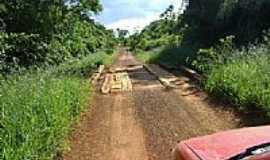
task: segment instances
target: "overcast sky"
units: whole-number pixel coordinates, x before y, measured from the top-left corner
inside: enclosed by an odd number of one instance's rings
[[[151,22],[157,19],[158,19],[159,15],[170,5],[172,4],[178,9],[181,0],[101,0],[103,7],[103,11],[100,15],[96,17],[97,20],[103,24],[108,28],[113,29],[119,28],[123,29],[127,29],[132,32],[135,30],[140,30]]]

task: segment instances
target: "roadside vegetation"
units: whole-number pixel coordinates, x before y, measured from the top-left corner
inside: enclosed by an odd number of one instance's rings
[[[183,11],[173,12],[172,5],[161,15],[160,20],[153,22],[139,33],[132,35],[129,39],[129,46],[136,54],[138,58],[146,62],[162,64],[169,68],[178,68],[182,65],[185,65],[196,70],[207,78],[202,81],[202,86],[205,90],[214,95],[231,101],[240,109],[246,111],[263,111],[270,115],[270,95],[269,88],[270,80],[269,69],[270,59],[269,54],[270,48],[268,31],[270,26],[270,19],[266,16],[270,14],[270,5],[269,1],[265,0],[258,1],[254,0],[224,0],[220,1],[210,0],[205,1],[199,0],[194,1],[187,1],[183,2]]]
[[[113,55],[109,55],[105,53],[95,53],[79,60],[75,59],[55,67],[44,69],[28,71],[22,75],[8,75],[5,79],[1,79],[0,97],[1,115],[1,130],[0,134],[1,140],[1,158],[6,159],[52,159],[55,155],[56,151],[62,151],[65,147],[68,134],[71,130],[72,125],[78,118],[80,114],[90,104],[91,88],[88,78],[90,73],[96,68],[98,64],[107,64],[111,62]]]
[[[30,73],[23,76],[11,77],[1,82],[1,95],[0,99],[1,111],[1,130],[0,134],[1,138],[1,159],[51,159],[55,156],[55,152],[61,150],[69,132],[72,124],[78,117],[80,112],[86,107],[90,94],[90,86],[88,81],[75,77],[57,76],[51,75],[48,73]]]
[[[55,159],[63,149],[67,148],[68,143],[67,138],[73,124],[79,117],[81,112],[89,105],[91,97],[91,86],[89,80],[92,72],[100,65],[106,65],[110,64],[115,56],[114,49],[116,42],[112,31],[97,23],[89,17],[103,10],[99,0],[83,1],[85,0],[66,1],[62,0],[56,1],[35,1],[23,0],[21,1],[5,1],[0,4],[0,118],[0,159],[10,160],[35,159]]]
[[[204,84],[204,88],[211,93],[219,97],[225,98],[240,107],[241,110],[256,111],[257,110],[266,111],[269,115],[270,111],[270,92],[269,88],[270,84],[270,69],[269,44],[263,44],[251,47],[248,52],[241,50],[233,50],[233,55],[228,58],[222,58],[222,63],[212,63],[212,66],[208,66],[209,70],[207,75],[208,77]]]

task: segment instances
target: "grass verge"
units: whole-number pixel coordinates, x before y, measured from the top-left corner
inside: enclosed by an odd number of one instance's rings
[[[96,53],[80,59],[71,61],[63,64],[58,67],[49,69],[25,73],[24,75],[10,75],[0,79],[0,154],[0,159],[11,160],[18,160],[27,159],[31,160],[38,159],[45,160],[54,158],[57,152],[62,150],[69,132],[70,132],[71,126],[88,104],[91,93],[91,87],[86,77],[96,68],[98,64],[108,64],[112,62],[114,54]]]

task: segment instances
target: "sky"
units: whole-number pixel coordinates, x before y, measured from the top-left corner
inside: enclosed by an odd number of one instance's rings
[[[175,7],[177,11],[180,6],[181,0],[101,0],[101,2],[103,6],[103,11],[97,16],[95,18],[97,21],[103,24],[109,29],[117,29],[117,28],[130,30],[131,34],[137,30],[139,31],[149,24],[153,21],[158,19],[160,14],[165,11],[165,10],[169,5],[173,4]]]

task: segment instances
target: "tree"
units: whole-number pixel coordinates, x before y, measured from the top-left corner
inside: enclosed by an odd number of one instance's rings
[[[127,37],[129,33],[129,31],[127,30],[122,29],[118,28],[117,27],[117,31],[116,29],[119,43],[123,44],[124,45],[128,44],[127,43]]]
[[[171,5],[160,15],[160,18],[163,18],[167,20],[173,20],[177,17],[176,16],[174,12],[174,7],[175,6]]]
[[[61,28],[67,19],[74,16],[83,17],[84,15],[88,15],[88,17],[93,13],[95,14],[102,10],[99,0],[33,0],[2,0],[4,1],[0,6],[0,17],[4,22],[7,25],[6,30],[8,32],[14,32],[18,33],[23,32],[40,34],[45,36],[49,36],[57,32]]]
[[[217,42],[219,38],[224,37],[228,35],[235,35],[237,43],[242,44],[251,42],[261,36],[263,30],[267,30],[270,26],[270,19],[268,15],[270,14],[270,1],[266,0],[207,0],[190,0],[189,5],[186,10],[184,14],[184,22],[193,28],[193,33],[197,32],[199,39],[203,44],[205,40],[211,42],[207,44],[211,44],[213,42]],[[207,40],[204,38],[208,36]]]
[[[107,31],[105,27],[95,22],[91,17],[94,14],[96,14],[102,10],[102,7],[99,0],[4,0],[0,5],[0,42],[0,62],[7,64],[7,68],[12,65],[21,65],[25,67],[36,65],[40,63],[52,63],[57,64],[71,57],[80,57],[87,54],[95,52],[98,49],[104,49],[109,47],[113,47],[115,39],[112,32]]]

